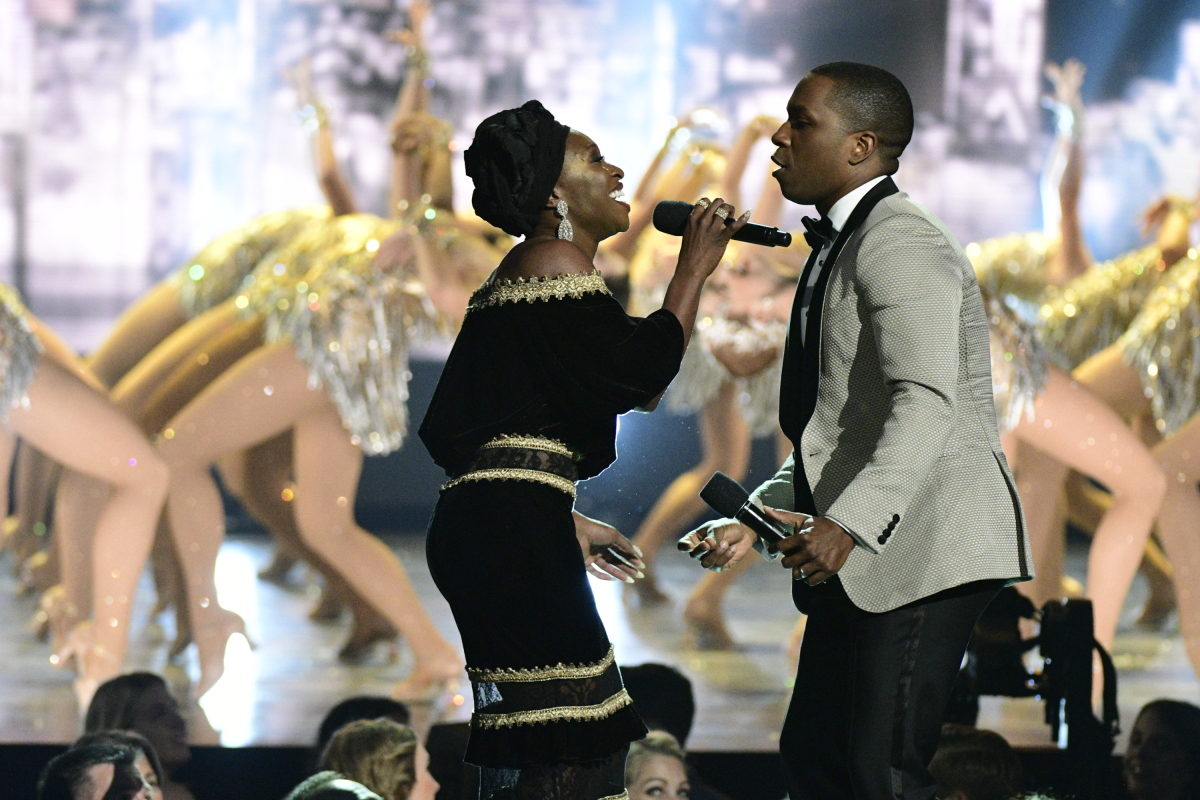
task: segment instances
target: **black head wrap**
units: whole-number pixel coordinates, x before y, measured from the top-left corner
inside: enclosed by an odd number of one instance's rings
[[[473,142],[464,154],[466,172],[475,184],[472,201],[475,212],[486,221],[514,236],[527,236],[533,233],[546,202],[553,191],[563,167],[566,142],[570,128],[560,123],[535,99],[518,108],[502,111],[487,118],[477,128]]]

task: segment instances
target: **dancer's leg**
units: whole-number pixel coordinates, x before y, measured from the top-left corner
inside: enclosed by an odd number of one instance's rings
[[[60,466],[28,443],[24,443],[18,451],[15,466],[13,529],[6,539],[6,544],[12,549],[14,573],[19,574],[22,565],[32,556],[47,545],[46,537],[51,499],[61,471]]]
[[[246,448],[296,426],[297,491],[295,503],[298,523],[307,541],[412,641],[419,660],[430,655],[427,640],[437,634],[419,606],[410,606],[416,596],[391,550],[353,524],[351,500],[358,470],[342,453],[322,452],[321,448],[334,449],[337,442],[327,442],[329,426],[341,433],[340,442],[353,449],[324,390],[309,387],[307,370],[288,343],[261,347],[225,373],[168,423],[175,434],[159,438],[158,446],[173,470],[168,509],[185,573],[196,642],[201,652],[201,680],[196,689],[199,696],[217,680],[223,668],[224,643],[236,625],[217,602],[213,571],[224,528],[220,499],[207,466],[224,454]],[[330,515],[340,520],[330,528],[321,528]],[[330,496],[331,482],[340,493]],[[454,651],[441,639],[446,651]]]
[[[1113,494],[1113,505],[1096,530],[1089,555],[1088,576],[1088,596],[1093,601],[1096,640],[1110,650],[1121,609],[1166,489],[1164,476],[1145,447],[1109,407],[1058,370],[1051,370],[1044,392],[1035,403],[1034,418],[1023,420],[1012,433],[1052,457],[1102,482]]]
[[[89,366],[104,385],[110,389],[160,343],[189,320],[179,303],[176,291],[169,281],[161,281],[128,308],[117,321],[110,335],[88,359]]]
[[[462,666],[458,654],[433,625],[399,560],[383,542],[358,527],[353,514],[354,498],[363,457],[360,449],[351,444],[335,408],[328,402],[297,422],[295,429],[296,515],[304,540],[341,574],[352,590],[376,608],[405,636],[417,661],[404,689],[397,687],[396,693],[418,695],[432,685],[457,678]]]
[[[1006,453],[1015,453],[1015,458],[1011,459],[1024,512],[1031,548],[1031,558],[1036,576],[1033,580],[1020,585],[1020,591],[1027,596],[1040,608],[1049,600],[1062,597],[1065,547],[1065,522],[1063,512],[1062,487],[1069,468],[1056,458],[1038,449],[1018,434],[1005,437]]]
[[[199,368],[209,364],[213,354],[206,351],[204,346],[239,326],[241,313],[230,301],[216,307],[190,321],[164,339],[122,377],[113,388],[111,396],[115,404],[137,419],[142,420],[151,397],[181,366],[193,363]],[[162,428],[144,421],[142,429],[154,434]],[[220,374],[218,369],[208,370],[211,375]]]
[[[1136,373],[1125,363],[1121,352],[1115,345],[1096,354],[1079,365],[1072,373],[1071,377],[1108,405],[1121,417],[1130,420],[1140,416],[1151,408],[1143,386]]]
[[[699,491],[715,471],[722,471],[735,480],[742,481],[748,469],[751,440],[750,432],[738,406],[738,388],[734,382],[725,382],[715,397],[702,409],[698,417],[702,451],[702,462],[675,479],[662,494],[645,518],[632,539],[642,550],[647,578],[633,585],[646,600],[658,590],[654,584],[653,565],[662,546],[669,540],[682,534],[686,526],[706,508],[699,498]]]
[[[1197,490],[1197,483],[1200,479],[1200,416],[1196,416],[1170,437],[1155,448],[1154,453],[1167,477],[1167,492],[1158,519],[1158,536],[1171,562],[1179,612],[1180,630],[1195,672],[1200,676],[1200,534],[1197,530],[1197,522],[1200,518],[1200,494]]]
[[[103,480],[114,488],[97,520],[92,550],[93,626],[84,641],[74,642],[81,672],[80,699],[119,669],[125,655],[132,598],[149,549],[167,482],[166,468],[137,428],[102,396],[50,360],[42,359],[28,391],[29,405],[11,410],[9,424],[12,430],[67,467]],[[77,533],[61,526],[58,534],[65,538]],[[69,496],[62,501],[70,505]]]

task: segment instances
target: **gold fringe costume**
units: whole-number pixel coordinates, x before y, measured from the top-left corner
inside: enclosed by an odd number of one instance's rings
[[[10,409],[27,402],[26,393],[33,380],[38,360],[44,349],[33,331],[24,306],[16,290],[5,284],[0,284],[0,420],[6,419]]]
[[[1135,369],[1151,402],[1157,429],[1165,436],[1172,434],[1200,410],[1200,297],[1200,262],[1194,250],[1168,270],[1160,283],[1149,295],[1141,309],[1117,343],[1126,362]]]
[[[168,278],[175,287],[180,305],[191,319],[234,296],[244,285],[245,280],[264,260],[269,260],[273,253],[316,224],[328,222],[331,213],[327,205],[316,205],[267,214],[256,218],[245,224],[214,239]]]

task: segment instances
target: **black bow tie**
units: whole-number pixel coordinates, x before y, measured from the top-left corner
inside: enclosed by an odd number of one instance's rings
[[[824,215],[819,218],[805,217],[801,220],[805,229],[804,238],[813,251],[819,251],[827,244],[833,242],[837,234],[830,219]]]

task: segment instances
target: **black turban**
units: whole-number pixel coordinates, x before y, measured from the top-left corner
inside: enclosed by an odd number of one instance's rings
[[[532,234],[562,171],[566,142],[570,128],[560,123],[535,99],[518,108],[502,111],[487,118],[477,128],[473,142],[464,155],[466,171],[475,184],[472,201],[475,212],[486,221],[514,236],[527,236]]]

